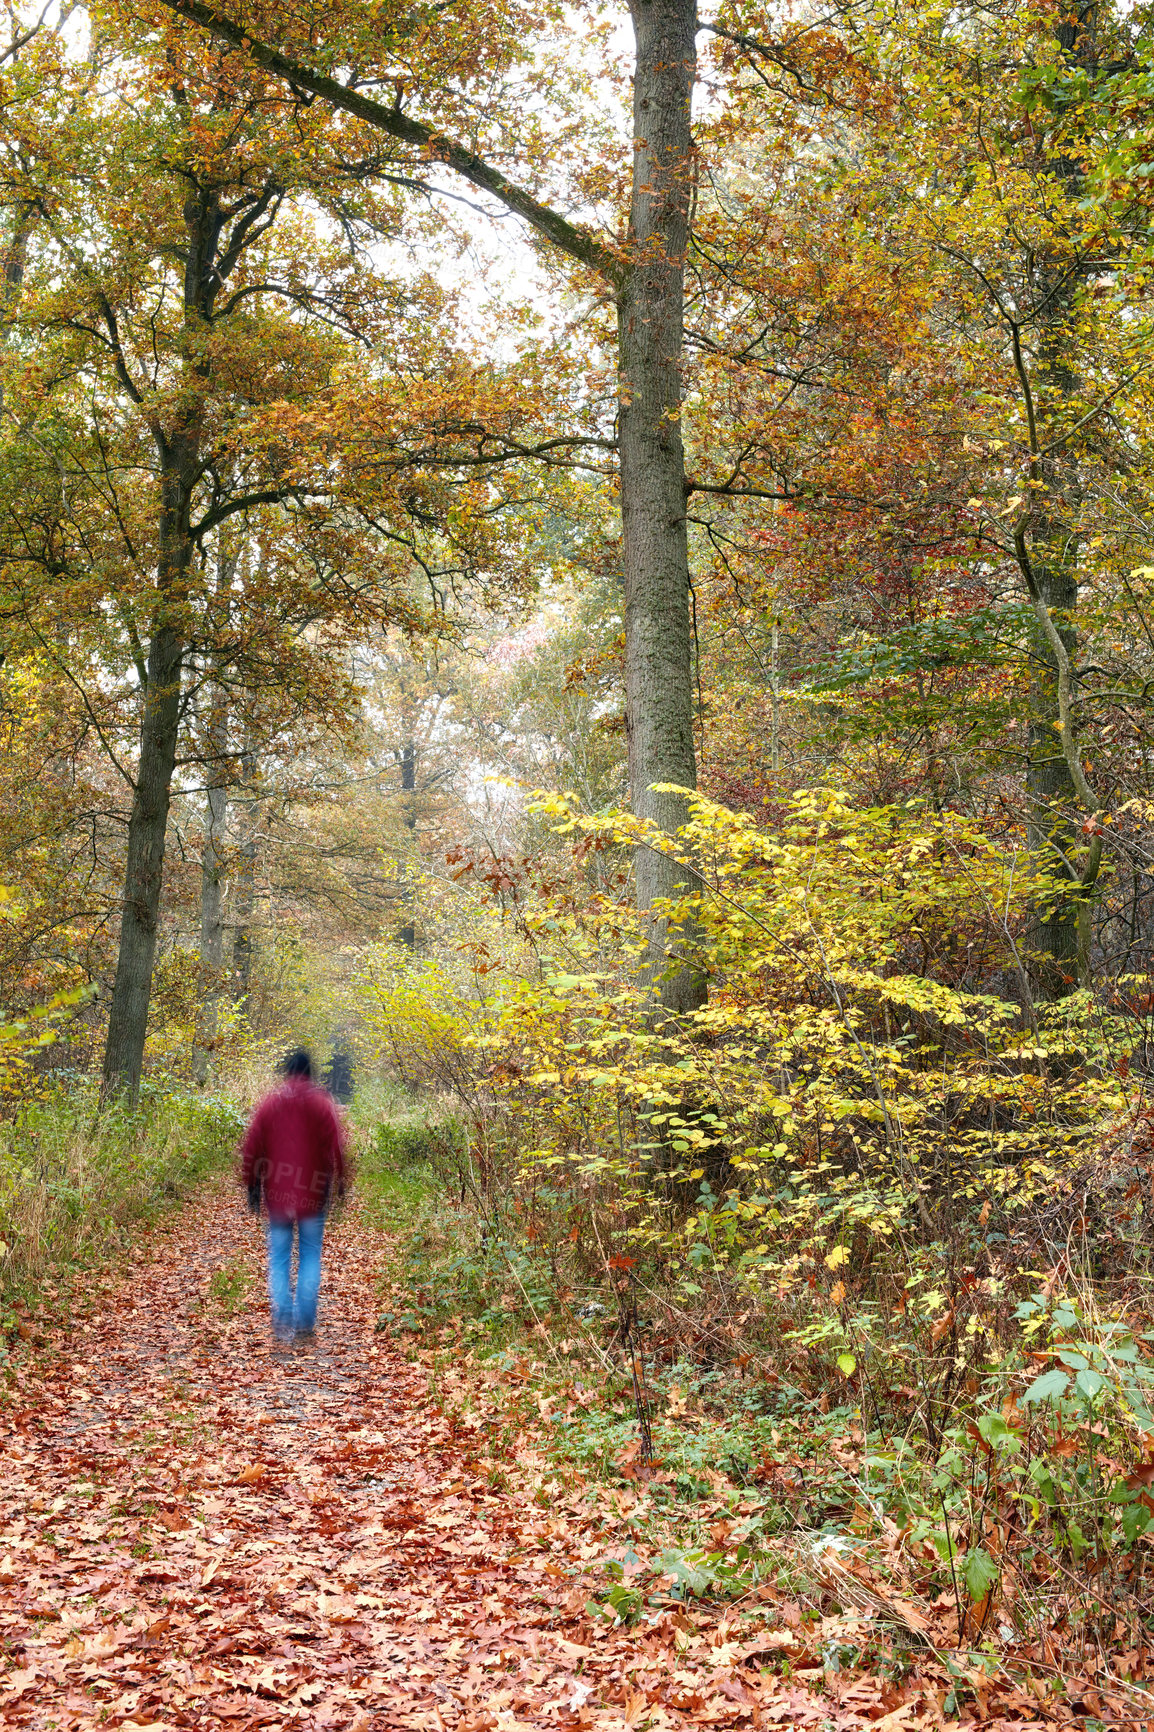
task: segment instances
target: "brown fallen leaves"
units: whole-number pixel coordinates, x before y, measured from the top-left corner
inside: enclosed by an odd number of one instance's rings
[[[496,1447],[488,1429],[428,1405],[427,1372],[373,1335],[383,1242],[353,1222],[342,1224],[327,1248],[320,1347],[288,1357],[273,1353],[260,1299],[233,1318],[189,1298],[205,1294],[214,1269],[243,1260],[259,1271],[263,1245],[232,1194],[214,1190],[149,1240],[123,1285],[101,1289],[90,1314],[21,1374],[0,1422],[0,1637],[0,1724],[28,1728],[346,1728],[353,1732],[514,1732],[515,1728],[803,1727],[913,1732],[944,1723],[949,1675],[940,1668],[904,1679],[839,1673],[836,1657],[861,1646],[878,1611],[913,1626],[913,1608],[852,1603],[803,1629],[795,1608],[769,1603],[754,1621],[714,1609],[659,1608],[632,1630],[607,1628],[585,1612],[611,1517],[597,1492],[562,1495],[530,1452],[510,1468],[504,1490],[480,1464]],[[962,1721],[1019,1728],[1056,1723],[1031,1701],[992,1692],[989,1715],[963,1707]]]

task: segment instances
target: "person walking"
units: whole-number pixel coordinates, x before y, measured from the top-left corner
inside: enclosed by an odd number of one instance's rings
[[[330,1096],[314,1083],[312,1061],[307,1051],[298,1047],[282,1063],[284,1082],[257,1105],[242,1144],[241,1176],[253,1214],[260,1214],[262,1199],[267,1210],[268,1282],[273,1332],[281,1344],[315,1339],[325,1217],[332,1195],[343,1201],[349,1179],[342,1122]],[[294,1296],[291,1274],[294,1233],[297,1240],[297,1276]]]

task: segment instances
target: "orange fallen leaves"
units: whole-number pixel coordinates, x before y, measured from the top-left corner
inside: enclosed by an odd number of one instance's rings
[[[190,1269],[247,1256],[258,1267],[261,1244],[230,1196],[196,1202],[134,1274],[135,1311],[103,1305],[84,1343],[104,1368],[94,1401],[79,1409],[68,1400],[70,1343],[43,1364],[36,1401],[0,1419],[0,1616],[10,1658],[0,1688],[4,1727],[40,1725],[250,1729],[280,1721],[318,1732],[503,1732],[523,1725],[608,1732],[698,1726],[913,1731],[939,1725],[949,1679],[930,1648],[953,1609],[925,1608],[853,1563],[836,1562],[829,1591],[846,1610],[818,1619],[767,1587],[750,1615],[668,1603],[642,1547],[630,1551],[628,1577],[649,1599],[635,1628],[607,1627],[586,1612],[606,1550],[621,1550],[620,1511],[651,1496],[639,1472],[627,1491],[559,1490],[531,1435],[521,1434],[502,1463],[511,1489],[490,1484],[495,1425],[457,1426],[451,1410],[429,1407],[425,1367],[372,1339],[381,1242],[348,1220],[334,1234],[326,1268],[322,1343],[309,1357],[274,1358],[261,1305],[227,1324],[175,1304]],[[830,1671],[827,1655],[879,1639],[898,1626],[919,1653],[916,1673],[898,1684],[868,1671]],[[986,1682],[990,1724],[1058,1724],[1035,1698],[1015,1709]],[[719,1505],[712,1541],[724,1550],[738,1530]],[[492,1414],[506,1397],[494,1383]]]

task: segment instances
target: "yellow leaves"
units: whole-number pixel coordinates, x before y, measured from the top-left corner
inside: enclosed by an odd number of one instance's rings
[[[863,1242],[901,1234],[931,1186],[947,1187],[960,1206],[1009,1214],[1053,1187],[1121,1099],[1123,1085],[1064,1062],[1086,1044],[1086,1016],[1076,994],[1025,1031],[1016,1005],[934,979],[934,953],[974,957],[976,933],[985,933],[978,965],[952,969],[955,980],[1013,964],[1004,935],[1051,880],[962,816],[901,805],[862,809],[834,789],[799,792],[774,837],[704,796],[686,793],[689,822],[674,845],[623,813],[584,814],[570,795],[538,795],[537,808],[574,845],[574,872],[554,872],[550,889],[525,888],[517,908],[532,947],[488,931],[485,996],[421,962],[376,966],[368,1018],[396,1048],[447,1079],[458,1066],[485,1103],[486,1158],[518,1160],[526,1194],[539,1188],[615,1239],[607,1254],[659,1258],[689,1285],[718,1273],[738,1284],[829,1290],[830,1306],[846,1304],[849,1266]],[[692,940],[710,976],[710,1002],[694,1017],[653,1029],[636,916],[589,888],[590,843],[625,846],[641,836],[693,858],[700,878]],[[930,1292],[918,1306],[927,1330],[949,1312],[944,1295]]]

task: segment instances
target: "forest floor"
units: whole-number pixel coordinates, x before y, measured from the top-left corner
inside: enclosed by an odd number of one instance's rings
[[[141,1237],[126,1267],[94,1284],[87,1309],[31,1341],[0,1425],[0,1725],[41,1728],[277,1726],[477,1732],[533,1727],[795,1726],[894,1732],[952,1723],[1023,1729],[1056,1723],[1016,1689],[972,1696],[932,1647],[892,1674],[836,1661],[863,1650],[863,1613],[836,1609],[817,1624],[777,1596],[742,1608],[660,1605],[631,1627],[610,1625],[587,1610],[621,1500],[603,1488],[549,1478],[545,1459],[515,1435],[499,1472],[493,1466],[499,1405],[482,1414],[445,1397],[421,1355],[376,1331],[389,1241],[352,1214],[329,1235],[318,1345],[286,1353],[271,1344],[263,1288],[263,1239],[236,1192],[216,1183]]]

